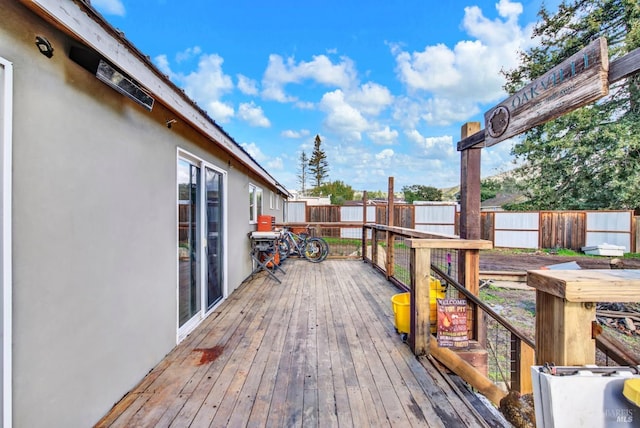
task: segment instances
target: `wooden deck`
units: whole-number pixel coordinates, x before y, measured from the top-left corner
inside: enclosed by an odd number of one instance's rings
[[[351,426],[477,427],[488,426],[454,385],[426,358],[416,359],[395,331],[390,299],[398,291],[370,266],[360,261],[330,260],[317,264],[295,259],[284,262],[285,275],[278,273],[281,284],[261,273],[241,286],[155,368],[98,423],[100,427],[163,426],[187,427],[298,426],[322,427]]]

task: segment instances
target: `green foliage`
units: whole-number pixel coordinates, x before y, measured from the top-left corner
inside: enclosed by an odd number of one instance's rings
[[[520,209],[634,209],[640,207],[640,137],[636,127],[640,121],[640,89],[637,77],[613,84],[609,95],[596,103],[571,112],[525,133],[525,138],[514,147],[513,154],[524,164],[520,171],[523,187],[527,189],[528,202],[508,207]],[[615,59],[640,46],[640,5],[637,0],[563,0],[554,15],[543,7],[539,13],[541,19],[533,33],[541,39],[540,45],[522,54],[522,66],[505,74],[509,83],[504,87],[511,92],[538,77],[584,47],[593,39],[602,36],[607,38],[610,56]]]
[[[314,188],[309,192],[313,196],[330,195],[331,204],[336,205],[343,205],[345,201],[349,201],[354,199],[354,189],[350,186],[341,181],[335,181],[330,183],[326,183]]]
[[[419,185],[412,185],[410,186],[405,186],[401,189],[404,194],[405,203],[406,202],[410,204],[416,201],[442,201],[442,191],[436,188],[431,186]]]
[[[501,184],[497,180],[491,179],[487,179],[485,180],[481,180],[481,202],[495,197],[501,189]]]
[[[367,191],[367,195],[368,199],[387,199],[387,192],[381,191],[382,190],[379,190],[375,191]]]
[[[315,135],[314,148],[309,163],[309,171],[312,177],[314,185],[314,189],[320,187],[328,177],[328,172],[329,170],[325,152],[321,148],[321,140],[319,135]]]

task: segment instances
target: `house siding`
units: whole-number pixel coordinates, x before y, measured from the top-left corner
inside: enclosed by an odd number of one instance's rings
[[[250,181],[271,189],[246,167],[239,165],[193,130],[163,127],[167,112],[158,104],[151,113],[109,88],[68,58],[68,50],[73,41],[15,1],[0,0],[0,56],[14,63],[13,200],[13,426],[38,427],[51,426],[84,427],[93,425],[177,344],[177,247],[176,168],[178,148],[187,151],[228,172],[227,227],[228,292],[235,290],[251,271],[247,234],[256,227],[249,224],[248,187]],[[46,37],[56,49],[51,60],[40,54],[34,43],[36,34]],[[282,218],[281,210],[270,214]]]

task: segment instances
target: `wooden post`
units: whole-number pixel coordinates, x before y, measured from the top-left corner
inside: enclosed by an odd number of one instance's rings
[[[461,152],[461,175],[460,198],[461,209],[460,214],[460,235],[461,239],[477,240],[481,238],[480,193],[481,159],[481,149],[466,149]],[[479,290],[479,251],[459,251],[458,280],[477,297]],[[472,338],[478,341],[481,346],[486,346],[486,330],[482,319],[482,315],[479,311],[475,315],[471,328]],[[480,131],[480,122],[470,122],[462,126],[461,133],[463,139]]]
[[[596,319],[596,303],[571,302],[537,289],[536,294],[536,364],[541,365],[549,362],[559,366],[595,364],[595,341],[592,337],[591,322]]]
[[[386,266],[386,277],[388,279],[394,275],[394,243],[395,237],[393,233],[388,231],[387,234]],[[388,184],[388,201],[387,226],[394,226],[394,177],[389,177]]]
[[[363,193],[363,217],[362,240],[362,254],[363,260],[366,260],[367,250],[367,230],[364,226],[367,222],[367,210],[368,194],[366,190]]]
[[[479,240],[473,241],[454,239],[406,239],[406,243],[411,249],[410,261],[411,283],[411,324],[409,344],[416,355],[421,355],[428,350],[430,331],[430,301],[429,296],[431,263],[430,258],[431,248],[443,248],[469,250],[487,249],[492,248],[492,242]]]
[[[559,366],[566,365],[580,365],[595,364],[595,341],[593,337],[592,323],[596,315],[595,302],[640,302],[640,271],[636,270],[533,270],[527,272],[527,284],[536,289],[536,364],[553,363]]]
[[[512,363],[512,374],[511,389],[524,394],[532,393],[533,389],[531,375],[531,366],[535,364],[535,350],[519,339],[512,333],[511,341],[512,345],[511,351],[512,353],[511,359]]]
[[[371,256],[372,264],[375,266],[379,266],[378,261],[378,238],[377,231],[376,229],[372,229],[371,250]]]
[[[419,356],[427,354],[429,349],[430,325],[430,299],[429,295],[431,262],[430,264],[430,248],[411,248],[410,257],[411,286],[410,295],[410,306],[411,310],[409,344],[415,355]]]

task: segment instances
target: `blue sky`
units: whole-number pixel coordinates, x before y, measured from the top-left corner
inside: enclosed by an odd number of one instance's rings
[[[179,2],[168,0],[92,0],[92,5],[145,54],[260,163],[289,190],[299,190],[300,153],[311,154],[315,135],[319,133],[329,164],[329,181],[340,180],[358,190],[387,190],[388,177],[393,175],[396,189],[415,184],[445,188],[460,184],[460,154],[455,149],[464,122],[483,121],[483,113],[504,98],[502,70],[517,66],[518,52],[531,46],[531,30],[543,0],[517,1],[456,0],[437,2],[426,0],[323,0],[259,2],[255,0],[196,0]],[[482,151],[482,175],[487,177],[514,167],[510,152],[512,142],[508,141]],[[545,4],[552,12],[559,1],[547,0]]]

